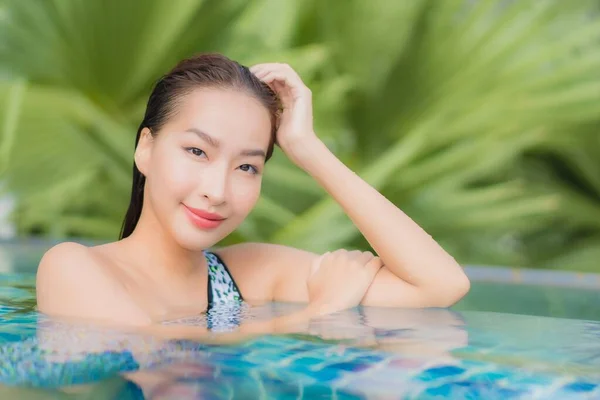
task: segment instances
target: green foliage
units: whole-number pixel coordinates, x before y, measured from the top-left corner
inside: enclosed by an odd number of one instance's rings
[[[129,199],[134,133],[153,82],[179,59],[199,51],[219,51],[246,64],[277,60],[295,67],[314,92],[316,130],[329,147],[348,165],[399,206],[463,263],[506,264],[599,271],[600,249],[600,65],[598,4],[592,0],[503,1],[489,0],[338,1],[220,0],[104,0],[4,0],[0,5],[0,165],[9,190],[18,195],[17,225],[23,235],[34,232],[55,237],[74,236],[105,239],[116,238]],[[278,151],[267,167],[262,198],[250,217],[225,243],[247,240],[279,242],[317,251],[341,247],[369,246],[335,202]]]

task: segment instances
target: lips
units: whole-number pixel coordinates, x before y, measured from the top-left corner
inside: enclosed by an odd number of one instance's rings
[[[219,226],[225,219],[225,218],[218,214],[212,213],[199,209],[187,206],[183,204],[184,209],[188,217],[193,224],[198,227],[202,229],[213,229]]]

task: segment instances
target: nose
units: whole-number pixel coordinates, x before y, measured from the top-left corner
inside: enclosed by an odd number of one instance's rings
[[[228,174],[225,168],[211,168],[206,170],[204,174],[202,174],[200,186],[200,194],[213,206],[217,206],[226,202],[226,197]]]

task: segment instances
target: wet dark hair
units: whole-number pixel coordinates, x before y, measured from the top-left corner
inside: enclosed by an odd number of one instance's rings
[[[197,54],[181,61],[170,71],[157,81],[150,95],[143,120],[139,126],[135,141],[137,147],[142,130],[147,127],[154,136],[177,111],[177,104],[180,99],[194,90],[200,88],[219,88],[243,91],[259,100],[267,109],[271,117],[271,137],[266,156],[266,161],[270,158],[273,152],[278,115],[280,108],[276,94],[265,83],[261,81],[246,67],[220,54],[213,53]],[[120,239],[128,237],[136,227],[142,211],[145,178],[138,169],[134,161],[133,170],[133,182],[130,203],[121,230]]]

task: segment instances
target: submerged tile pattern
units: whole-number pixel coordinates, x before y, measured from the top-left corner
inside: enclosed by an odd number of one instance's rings
[[[28,296],[15,290],[10,292],[11,304],[0,304],[0,386],[7,385],[26,391],[28,386],[50,390],[71,384],[97,382],[98,388],[109,388],[108,379],[123,373],[138,371],[168,373],[172,380],[158,390],[165,395],[177,390],[177,398],[225,399],[234,398],[267,398],[290,399],[304,398],[371,399],[587,399],[600,398],[600,322],[477,312],[458,313],[442,309],[410,310],[362,308],[314,320],[304,334],[259,337],[231,345],[206,344],[183,340],[162,341],[138,335],[54,322],[41,317],[31,310],[19,311],[20,295]],[[296,310],[293,305],[273,304],[262,307],[246,308],[240,312],[245,320],[269,318]],[[206,317],[200,316],[188,322],[205,326]],[[145,391],[152,389],[141,384]]]

